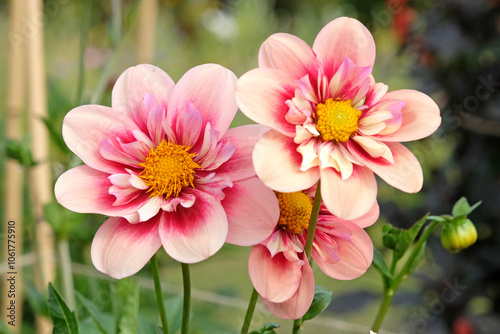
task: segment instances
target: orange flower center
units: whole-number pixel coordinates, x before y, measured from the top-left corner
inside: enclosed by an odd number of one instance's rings
[[[200,167],[193,159],[197,154],[187,152],[191,148],[182,145],[178,145],[171,142],[163,140],[159,145],[151,149],[145,161],[139,165],[145,169],[138,175],[149,187],[150,197],[163,195],[167,198],[171,196],[177,197],[183,188],[190,186],[194,188],[193,180],[194,182],[195,169]]]
[[[294,234],[298,234],[302,232],[302,229],[307,229],[309,225],[309,221],[312,210],[312,199],[304,193],[300,191],[296,192],[286,193],[275,192],[279,202],[280,212],[280,217],[278,223],[282,228],[287,230]]]
[[[352,107],[350,100],[344,101],[339,100],[335,101],[331,98],[322,103],[318,104],[316,108],[316,128],[320,134],[322,139],[326,141],[347,142],[353,133],[357,132],[358,126],[358,120],[362,112]]]

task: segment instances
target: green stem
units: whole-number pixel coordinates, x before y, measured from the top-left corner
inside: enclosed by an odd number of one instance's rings
[[[150,260],[153,277],[154,281],[156,297],[161,320],[162,324],[162,328],[163,334],[168,334],[168,325],[165,308],[163,300],[161,284],[159,273],[159,269],[156,254]]]
[[[321,185],[319,180],[317,184],[317,187],[315,195],[311,214],[307,231],[306,244],[305,242],[304,250],[309,264],[312,264],[312,255],[311,257],[313,243],[314,239],[317,222],[322,199],[321,196]],[[293,332],[291,333],[297,334],[302,332],[304,318],[294,320],[293,326]]]
[[[241,334],[247,334],[251,323],[255,308],[257,300],[259,295],[255,289],[256,288],[254,288],[251,295],[248,306],[243,325],[241,330]]]
[[[190,273],[189,264],[181,263],[182,268],[183,282],[184,295],[183,302],[183,312],[182,321],[181,334],[188,334],[189,324],[190,313],[191,291]]]
[[[302,332],[303,322],[303,318],[299,318],[301,319],[295,319],[293,323],[292,334],[300,334]]]
[[[309,263],[311,263],[311,254],[317,222],[321,203],[322,199],[321,196],[321,192],[320,179],[318,182],[312,209],[311,216],[309,221],[309,225],[307,231],[307,236],[305,245],[304,249]]]
[[[436,221],[432,221],[432,223],[425,229],[402,268],[392,283],[392,285],[386,288],[384,287],[384,294],[383,299],[378,311],[374,322],[372,326],[372,330],[376,333],[378,332],[381,326],[389,308],[394,294],[403,280],[408,276],[409,269],[419,252],[433,231],[440,223]],[[396,269],[395,262],[391,267],[391,271]]]

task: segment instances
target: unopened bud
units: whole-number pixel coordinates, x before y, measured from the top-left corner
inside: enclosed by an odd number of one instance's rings
[[[457,217],[448,224],[443,227],[441,234],[441,240],[443,245],[448,251],[453,252],[458,252],[472,245],[476,242],[477,238],[477,232],[475,227],[473,223],[468,219],[464,217]]]

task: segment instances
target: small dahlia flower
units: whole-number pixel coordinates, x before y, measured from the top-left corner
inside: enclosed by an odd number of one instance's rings
[[[337,216],[344,219],[352,219],[365,215],[376,200],[377,187],[374,173],[391,185],[403,191],[411,193],[420,191],[423,181],[421,166],[413,154],[399,142],[410,141],[428,136],[437,129],[441,121],[439,108],[429,96],[415,90],[400,90],[388,92],[388,86],[382,83],[376,83],[371,73],[375,58],[375,43],[370,33],[358,20],[343,17],[335,20],[326,25],[317,36],[312,48],[299,38],[285,33],[274,34],[262,44],[259,54],[259,68],[250,71],[241,77],[236,88],[237,102],[243,113],[253,120],[273,128],[257,142],[253,155],[253,161],[257,174],[266,185],[279,192],[292,192],[310,188],[321,178],[322,182],[321,195],[328,209]]]
[[[312,209],[314,192],[309,192],[276,193],[280,208],[280,216],[273,234],[261,244],[253,246],[249,258],[249,275],[256,290],[259,294],[265,306],[275,315],[284,319],[297,319],[303,316],[309,308],[313,299],[315,286],[313,273],[304,251],[305,241],[307,236],[309,220]],[[370,238],[363,228],[372,224],[377,220],[379,213],[379,208],[376,202],[364,216],[351,221],[342,220],[332,215],[323,204],[321,205],[311,253],[313,259],[324,273],[335,279],[348,280],[356,278],[364,274],[371,264],[373,256],[373,246]]]
[[[140,65],[127,69],[118,79],[112,91],[112,108],[96,105],[84,105],[71,110],[64,119],[63,135],[68,147],[86,164],[72,169],[60,176],[55,186],[56,199],[66,208],[81,213],[97,213],[110,216],[98,230],[92,243],[91,251],[92,261],[98,270],[116,278],[130,276],[140,270],[162,245],[169,255],[180,262],[193,263],[206,259],[219,250],[225,241],[239,245],[252,245],[262,241],[272,232],[279,214],[276,196],[255,175],[251,160],[251,153],[258,138],[266,129],[259,125],[249,125],[227,130],[237,110],[234,94],[236,78],[232,72],[218,65],[208,64],[196,67],[187,72],[176,85],[168,75],[160,69],[151,65]]]

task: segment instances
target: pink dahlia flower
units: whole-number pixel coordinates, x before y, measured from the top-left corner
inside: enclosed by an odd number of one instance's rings
[[[258,138],[266,129],[256,124],[227,130],[237,110],[234,94],[236,78],[232,72],[218,65],[209,64],[196,67],[187,72],[176,85],[168,75],[160,69],[151,65],[140,65],[127,69],[118,79],[112,93],[112,108],[96,105],[84,105],[71,110],[64,119],[63,135],[68,147],[86,164],[69,170],[59,177],[55,187],[56,198],[65,208],[82,213],[97,213],[110,216],[98,230],[93,241],[91,251],[92,261],[98,270],[116,278],[130,276],[140,270],[162,245],[169,255],[180,262],[193,263],[206,259],[219,250],[225,241],[239,245],[253,245],[267,238],[272,231],[279,214],[276,196],[255,175],[251,160],[251,153]]]
[[[275,315],[284,319],[297,319],[303,316],[309,308],[313,299],[315,286],[313,273],[304,251],[310,215],[311,215],[314,192],[310,190],[306,193],[301,191],[292,193],[276,193],[280,206],[280,217],[273,233],[268,239],[252,248],[249,258],[249,275],[256,290],[260,295],[265,306]],[[350,221],[340,219],[332,215],[322,203],[316,228],[311,255],[313,259],[324,273],[335,279],[348,280],[356,278],[364,274],[371,264],[373,256],[373,246],[370,238],[363,228],[372,224],[377,220],[379,213],[379,208],[376,202],[367,213],[360,218]]]
[[[409,193],[420,191],[423,181],[421,166],[413,154],[399,142],[410,141],[428,136],[437,129],[441,121],[439,108],[429,96],[415,90],[399,90],[387,93],[388,87],[382,83],[376,83],[371,73],[375,58],[375,44],[370,32],[357,20],[349,18],[339,18],[326,25],[319,33],[312,48],[299,38],[292,35],[281,33],[272,35],[261,46],[259,56],[259,68],[250,71],[241,77],[236,88],[236,97],[240,108],[250,119],[273,128],[257,142],[253,155],[253,162],[258,176],[272,189],[282,192],[292,192],[312,187],[321,177],[322,183],[321,195],[328,209],[335,215],[344,219],[352,219],[365,215],[376,200],[377,187],[374,173],[394,187]]]

